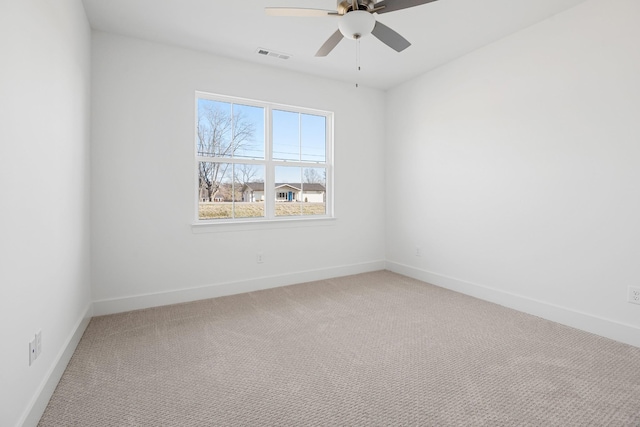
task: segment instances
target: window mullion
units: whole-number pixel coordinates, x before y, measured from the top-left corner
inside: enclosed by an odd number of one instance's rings
[[[275,216],[275,167],[273,163],[273,156],[272,152],[273,142],[273,129],[272,122],[273,118],[271,106],[266,106],[265,111],[266,116],[265,123],[265,170],[265,182],[264,186],[265,204],[265,217],[272,220]]]

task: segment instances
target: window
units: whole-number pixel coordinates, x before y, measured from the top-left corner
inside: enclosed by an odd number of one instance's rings
[[[200,222],[264,220],[294,218],[331,217],[333,212],[331,204],[332,168],[332,113],[302,108],[285,106],[196,92],[195,148],[197,207],[196,219]]]

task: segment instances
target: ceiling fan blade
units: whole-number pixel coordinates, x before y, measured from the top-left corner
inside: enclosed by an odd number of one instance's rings
[[[265,7],[265,11],[266,15],[275,16],[285,16],[308,17],[320,17],[325,16],[338,15],[337,11],[319,9],[301,8],[275,7]]]
[[[322,45],[318,51],[315,56],[318,57],[323,57],[328,55],[338,44],[343,38],[343,36],[339,29],[336,32],[332,34],[326,42]]]
[[[381,41],[390,47],[398,52],[402,51],[412,44],[399,34],[390,28],[379,22],[376,22],[372,34]]]
[[[385,13],[417,6],[435,1],[437,0],[383,0],[376,3],[375,4],[376,9],[381,8],[376,12],[379,14]]]

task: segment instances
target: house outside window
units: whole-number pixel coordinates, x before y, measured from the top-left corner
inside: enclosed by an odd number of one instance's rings
[[[333,114],[329,112],[196,92],[195,154],[196,172],[196,219],[201,223],[256,221],[278,219],[292,219],[332,217],[333,211],[331,192],[333,171],[332,157],[333,139]]]

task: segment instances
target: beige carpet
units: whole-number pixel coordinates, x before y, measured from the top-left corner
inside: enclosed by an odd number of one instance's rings
[[[640,349],[628,346],[388,272],[377,272],[197,302],[94,318],[86,331],[41,420],[40,426],[508,426],[640,426]]]

